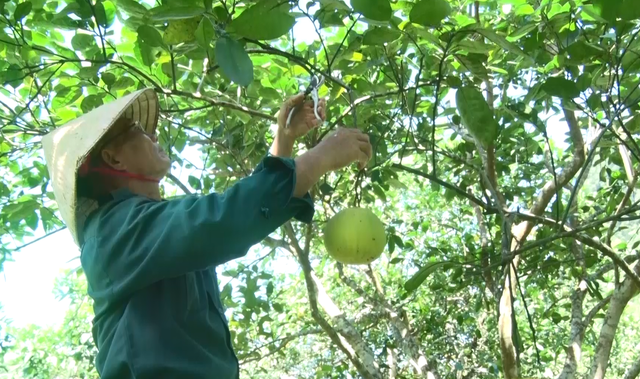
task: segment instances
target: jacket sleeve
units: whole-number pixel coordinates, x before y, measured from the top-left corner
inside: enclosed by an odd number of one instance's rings
[[[87,221],[85,232],[85,242],[82,249],[82,263],[93,291],[109,288],[114,297],[124,296],[160,280],[211,267],[245,255],[251,246],[258,243],[286,222],[292,218],[308,223],[312,220],[314,212],[313,203],[308,193],[302,198],[293,197],[296,179],[294,161],[288,158],[266,157],[251,175],[242,179],[222,194],[212,194],[201,196],[191,196],[171,201],[155,201],[137,196],[120,202],[112,202],[109,208]]]

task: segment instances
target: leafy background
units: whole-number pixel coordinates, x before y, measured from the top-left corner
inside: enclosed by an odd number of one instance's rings
[[[313,73],[326,76],[320,93],[328,99],[328,122],[297,145],[298,152],[310,148],[337,125],[360,128],[370,135],[375,155],[363,173],[351,168],[325,176],[312,192],[317,208],[312,226],[289,222],[242,259],[220,267],[222,292],[243,376],[255,378],[554,378],[636,378],[640,372],[638,199],[640,44],[640,0],[569,0],[461,0],[177,1],[138,2],[133,0],[0,1],[0,119],[0,259],[3,263],[21,254],[22,248],[65,230],[57,211],[39,141],[44,134],[81,114],[141,87],[155,87],[161,98],[160,140],[175,162],[162,191],[166,197],[222,191],[250,172],[271,145],[276,112],[284,99],[298,92]],[[0,324],[2,375],[9,378],[98,378],[92,363],[96,352],[90,337],[92,311],[82,270],[76,266],[57,280],[54,293],[69,305],[63,324],[54,326],[15,326],[5,318]],[[328,257],[322,246],[322,226],[337,210],[356,205],[372,208],[387,225],[387,250],[373,265],[343,267]],[[482,91],[490,113],[477,114],[497,122],[497,137],[484,141],[471,133],[454,96],[463,85]],[[305,24],[304,32],[293,33],[297,24]]]

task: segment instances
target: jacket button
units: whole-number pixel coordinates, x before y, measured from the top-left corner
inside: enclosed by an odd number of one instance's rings
[[[262,213],[265,218],[269,218],[269,209],[266,207],[262,207],[261,210]]]

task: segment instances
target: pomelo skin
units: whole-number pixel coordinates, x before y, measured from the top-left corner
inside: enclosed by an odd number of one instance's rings
[[[382,222],[371,210],[364,208],[348,208],[342,210],[332,217],[327,223],[324,232],[324,240],[325,246],[329,254],[337,261],[344,264],[361,265],[370,263],[378,258],[382,253],[386,244],[386,233],[385,226]]]

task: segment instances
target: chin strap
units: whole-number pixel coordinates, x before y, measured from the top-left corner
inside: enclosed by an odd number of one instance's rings
[[[112,176],[116,176],[139,180],[142,181],[159,183],[161,181],[159,179],[146,176],[113,169],[103,165],[96,167],[91,167],[89,158],[87,158],[79,168],[78,171],[78,176],[85,176],[91,173],[99,173],[108,175]]]

